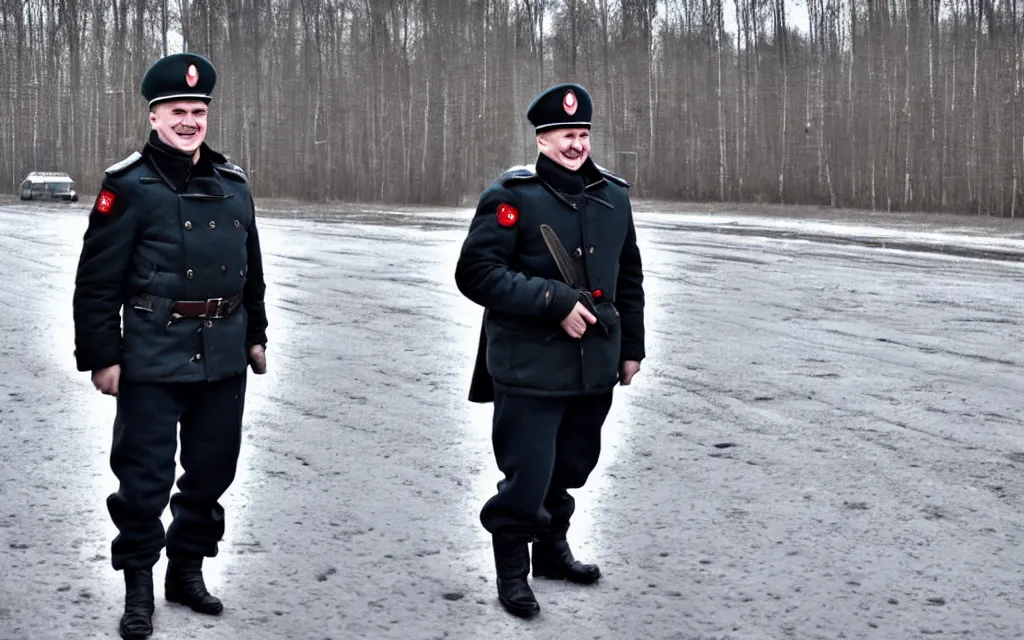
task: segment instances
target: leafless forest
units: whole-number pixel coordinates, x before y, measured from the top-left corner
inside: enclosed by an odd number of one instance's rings
[[[186,49],[207,55],[220,71],[209,141],[248,170],[257,196],[452,204],[475,196],[502,168],[533,159],[533,143],[524,108],[539,90],[558,81],[579,81],[591,90],[595,101],[594,159],[635,182],[635,195],[658,198],[828,204],[847,207],[1020,215],[1024,158],[1021,87],[1024,11],[1015,0],[807,0],[802,23],[794,23],[792,0],[86,0],[0,0],[0,178],[12,191],[29,170],[69,170],[85,193],[95,193],[103,168],[140,146],[149,127],[138,87],[142,73],[158,56]]]

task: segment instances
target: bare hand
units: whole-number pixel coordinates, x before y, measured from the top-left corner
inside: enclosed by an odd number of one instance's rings
[[[636,361],[624,361],[620,366],[620,385],[625,386],[630,384],[633,377],[640,369],[640,362]]]
[[[120,365],[116,364],[109,367],[93,372],[92,379],[95,388],[106,395],[118,396],[119,383],[121,372]]]
[[[267,367],[264,347],[261,345],[254,345],[249,348],[250,364],[254,373],[258,375],[266,374]]]
[[[587,323],[594,324],[596,320],[595,316],[591,313],[578,301],[572,310],[561,322],[562,327],[568,334],[574,338],[581,338],[587,328]]]

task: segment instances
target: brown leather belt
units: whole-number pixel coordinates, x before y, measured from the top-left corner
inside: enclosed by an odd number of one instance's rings
[[[240,293],[228,298],[213,298],[202,301],[175,301],[172,305],[172,312],[174,316],[179,318],[188,317],[193,318],[214,319],[226,317],[235,311],[244,296]]]

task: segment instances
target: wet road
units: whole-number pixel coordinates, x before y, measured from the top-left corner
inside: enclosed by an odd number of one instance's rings
[[[576,493],[580,509],[570,536],[579,557],[600,563],[606,580],[591,588],[535,582],[544,613],[531,623],[508,618],[496,603],[489,541],[476,516],[498,478],[489,447],[489,409],[465,402],[481,312],[457,293],[451,278],[465,223],[387,227],[356,220],[339,223],[263,218],[270,317],[269,374],[250,378],[245,440],[238,478],[224,501],[229,519],[220,557],[207,563],[207,584],[227,603],[224,616],[212,620],[162,601],[163,561],[157,567],[156,639],[538,638],[677,639],[1020,637],[1024,632],[1024,442],[1021,438],[1023,266],[1011,263],[683,230],[660,218],[638,230],[647,265],[649,358],[632,387],[620,391],[606,427],[603,459],[586,489]],[[114,638],[122,604],[121,576],[109,568],[109,543],[114,533],[103,500],[117,486],[107,464],[114,404],[74,370],[70,299],[85,210],[0,206],[0,439],[0,640]]]

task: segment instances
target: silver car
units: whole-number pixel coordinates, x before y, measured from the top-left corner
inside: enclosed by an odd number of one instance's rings
[[[20,199],[25,200],[55,200],[75,202],[79,199],[74,181],[67,173],[51,172],[33,172],[28,174],[20,186]]]

